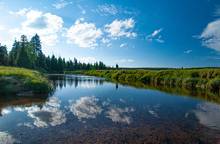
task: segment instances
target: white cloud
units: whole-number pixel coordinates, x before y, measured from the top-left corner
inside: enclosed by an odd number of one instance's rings
[[[18,16],[22,16],[26,15],[26,13],[32,9],[28,8],[24,8],[22,9],[21,9],[17,11],[9,11],[10,14]]]
[[[1,31],[5,30],[5,26],[1,25],[0,26],[0,31]]]
[[[151,42],[154,41],[156,41],[160,43],[164,43],[164,39],[163,41],[161,34],[159,33],[161,33],[163,29],[161,28],[156,30],[155,30],[150,34],[146,37],[147,40]]]
[[[101,15],[105,15],[103,16],[112,15],[116,15],[118,12],[118,10],[115,5],[111,4],[105,4],[103,5],[99,5],[97,9],[95,10]]]
[[[103,5],[98,5],[96,9],[92,10],[93,12],[97,13],[102,16],[114,16],[118,14],[128,15],[137,16],[139,12],[137,9],[130,8],[126,7],[117,6],[112,4],[101,4]]]
[[[132,59],[118,59],[120,60],[115,60],[116,63],[132,63],[136,61]]]
[[[131,18],[123,20],[116,20],[118,19],[114,20],[111,24],[106,24],[105,26],[105,30],[109,35],[111,37],[115,38],[122,37],[124,36],[129,38],[132,37],[136,37],[137,35],[134,31],[133,33],[133,29],[135,25],[135,21]]]
[[[117,122],[122,123],[130,124],[132,120],[131,117],[130,117],[127,115],[131,112],[134,112],[134,109],[132,108],[127,108],[127,107],[123,109],[123,108],[114,107],[110,107],[108,111],[107,112],[106,111],[107,115],[106,117],[111,119],[113,122]]]
[[[97,43],[97,39],[99,39],[101,37],[102,33],[101,29],[97,28],[96,27],[94,23],[89,23],[85,22],[81,19],[77,19],[79,20],[76,20],[75,24],[70,27],[67,31],[67,35],[68,41],[72,42],[82,48],[89,48],[93,49],[94,48],[98,45]]]
[[[188,50],[184,51],[185,54],[189,54],[192,53],[192,50]]]
[[[23,12],[26,19],[22,22],[20,27],[19,28],[11,29],[10,32],[11,34],[16,36],[18,38],[23,34],[28,35],[26,36],[30,37],[36,34],[40,35],[42,42],[43,45],[47,46],[51,46],[55,45],[58,41],[58,36],[59,34],[62,30],[63,26],[63,22],[62,18],[56,15],[54,15],[50,13],[44,13],[40,11],[34,10],[20,10],[22,11],[18,11],[18,13],[23,14]]]
[[[212,22],[209,23],[202,33],[199,38],[202,39],[202,45],[215,50],[218,51],[220,51],[220,19],[216,20]]]
[[[68,5],[72,4],[72,2],[69,2],[65,0],[60,0],[58,1],[51,6],[55,7],[57,9],[61,9],[66,7]]]
[[[120,48],[125,47],[128,45],[126,43],[122,43],[121,45],[120,43]]]
[[[74,103],[75,102],[70,103],[70,110],[79,120],[84,119],[92,119],[96,118],[96,116],[102,112],[102,108],[98,106],[97,101],[98,103],[98,99],[94,97],[90,97],[87,96],[83,97],[82,97],[79,99]]]
[[[95,57],[82,57],[78,59],[80,60],[78,61],[85,63],[95,63],[97,61]]]
[[[110,40],[106,38],[102,38],[101,42],[102,40],[102,43],[106,44],[110,42]]]
[[[77,5],[80,10],[82,14],[86,14],[86,10],[80,5]]]

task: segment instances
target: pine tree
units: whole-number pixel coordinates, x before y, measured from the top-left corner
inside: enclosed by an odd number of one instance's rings
[[[28,48],[29,50],[28,45],[27,37],[24,35],[22,35],[21,38],[20,46],[21,48],[18,56],[17,65],[20,67],[30,68],[32,67],[32,63],[30,57],[28,53]]]
[[[19,42],[15,40],[13,44],[12,48],[9,54],[9,65],[16,66],[17,64],[18,56],[20,51],[20,47]]]
[[[64,71],[64,66],[63,59],[60,57],[59,56],[57,64],[58,72],[61,73]]]
[[[36,35],[32,37],[30,42],[30,44],[31,42],[34,47],[34,51],[38,57],[41,53],[42,55],[42,48],[40,38],[36,33]]]
[[[35,67],[36,65],[37,69],[45,69],[45,62],[46,64],[45,59],[45,57],[42,51],[41,40],[40,42],[40,38],[36,33],[36,35],[32,37],[30,43],[32,44],[33,48],[34,55],[36,58],[35,63]]]
[[[57,58],[53,55],[52,54],[50,65],[51,63],[51,72],[53,72],[53,73],[58,71],[58,69]]]
[[[8,57],[7,50],[6,46],[1,46],[1,43],[0,46],[0,65],[7,65],[8,63]]]

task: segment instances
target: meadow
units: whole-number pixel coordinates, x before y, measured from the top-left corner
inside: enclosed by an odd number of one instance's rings
[[[103,77],[109,80],[112,80],[117,81],[123,83],[131,84],[138,83],[146,85],[157,86],[175,87],[182,88],[190,90],[199,89],[204,90],[208,90],[213,92],[218,93],[220,89],[220,69],[212,68],[200,68],[202,69],[196,68],[198,69],[164,69],[160,70],[154,69],[150,70],[150,69],[146,70],[142,69],[131,69],[109,70],[97,70],[81,71],[65,72],[68,73],[74,73],[90,75],[94,76]]]
[[[4,66],[0,66],[0,93],[21,93],[25,92],[36,93],[47,93],[51,91],[52,87],[52,86],[46,76],[41,73],[37,71],[27,69],[23,68],[9,67]]]

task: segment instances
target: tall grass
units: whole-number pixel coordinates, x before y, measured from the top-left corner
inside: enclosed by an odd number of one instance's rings
[[[198,89],[209,90],[215,92],[219,92],[220,90],[220,69],[211,69],[205,68],[207,69],[182,69],[160,70],[98,70],[82,71],[81,73],[83,74],[96,76],[101,77],[103,77],[110,80],[115,80],[119,82],[128,83],[135,83],[137,82],[153,86],[163,86],[176,87],[183,88],[191,90]],[[79,73],[81,72],[76,72]]]
[[[49,92],[52,88],[51,84],[50,83],[46,77],[42,74],[36,71],[30,70],[29,69],[12,67],[0,66],[0,92],[3,93],[14,93],[26,91],[30,91],[34,93],[44,93]]]

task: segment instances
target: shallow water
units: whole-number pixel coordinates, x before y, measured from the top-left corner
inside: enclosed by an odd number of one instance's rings
[[[180,96],[149,89],[139,89],[132,87],[108,82],[103,79],[89,76],[59,75],[54,75],[49,77],[53,82],[56,88],[55,92],[49,97],[19,97],[9,96],[0,98],[0,144],[7,144],[17,143],[38,144],[57,144],[72,143],[76,144],[81,143],[100,143],[118,144],[166,143],[220,143],[220,106],[216,104],[189,97]]]

